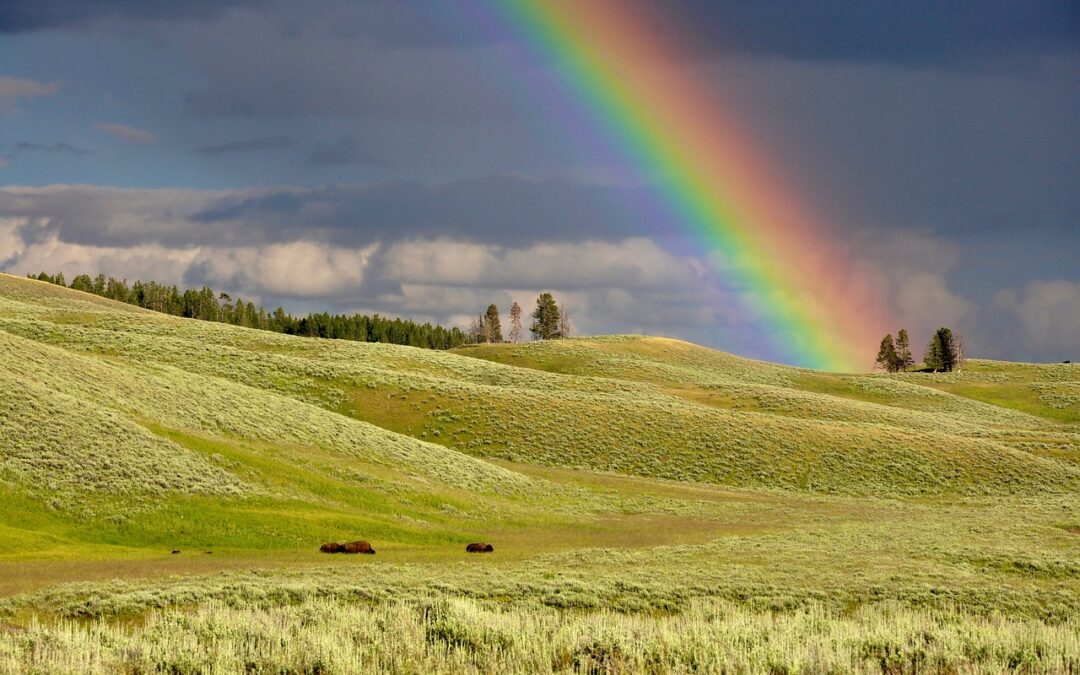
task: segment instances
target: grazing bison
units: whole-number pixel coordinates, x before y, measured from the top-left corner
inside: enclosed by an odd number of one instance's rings
[[[339,543],[325,543],[320,547],[320,551],[324,553],[338,553],[344,551],[344,546]]]
[[[376,552],[367,541],[355,541],[344,544],[341,551],[345,553],[356,554],[360,553],[365,554],[373,554]]]
[[[172,550],[171,553],[173,555],[179,554],[182,552],[179,550]]]
[[[469,543],[466,548],[466,552],[473,553],[480,553],[493,552],[494,548],[491,544],[479,543]]]

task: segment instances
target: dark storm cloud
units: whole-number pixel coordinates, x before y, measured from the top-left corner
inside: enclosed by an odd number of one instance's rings
[[[254,6],[262,4],[262,0],[4,0],[0,5],[0,32],[14,33],[55,28],[67,28],[80,26],[96,20],[124,19],[133,20],[211,19],[233,6]]]
[[[187,111],[200,117],[284,118],[324,115],[466,123],[520,116],[511,88],[497,86],[499,77],[523,78],[507,63],[523,35],[477,3],[441,3],[330,2],[313,13],[297,5],[275,4],[259,12],[235,13],[192,33],[185,42],[205,75],[205,85],[186,92]],[[789,0],[735,1],[647,0],[643,10],[658,36],[671,42],[672,52],[706,60],[732,56],[775,57],[797,61],[866,63],[992,70],[1039,63],[1045,55],[1080,52],[1080,11],[1073,2],[1027,2],[938,3],[927,0],[905,3],[855,0],[819,4]]]
[[[897,2],[890,0],[836,0],[827,3],[798,0],[715,0],[707,3],[696,0],[650,0],[646,10],[657,36],[671,41],[677,49],[700,55],[739,53],[813,60],[822,59],[883,62],[918,65],[939,63],[951,60],[1013,54],[1039,54],[1080,49],[1080,5],[1072,0],[1051,0],[1024,2],[1009,0],[942,2],[935,0]]]
[[[0,217],[25,218],[44,223],[65,242],[99,246],[133,246],[152,242],[171,247],[207,245],[257,245],[302,240],[352,246],[409,239],[445,237],[494,245],[525,245],[540,241],[612,240],[646,233],[651,225],[645,210],[631,207],[642,196],[630,188],[578,184],[559,180],[540,181],[511,176],[492,176],[435,185],[395,182],[356,186],[214,191],[161,189],[147,190],[62,185],[45,188],[7,188],[0,192]]]
[[[928,227],[960,237],[980,233],[1080,231],[1080,136],[1074,132],[1080,109],[1080,54],[1069,57],[1048,59],[1041,67],[1027,71],[974,72],[960,68],[919,69],[885,65],[818,61],[746,60],[712,65],[702,80],[713,84],[719,101],[727,94],[740,119],[753,120],[754,142],[763,141],[773,147],[772,160],[801,192],[844,210],[842,220],[859,226]]]
[[[436,0],[416,0],[406,3],[390,0],[321,0],[313,11],[311,5],[290,0],[6,0],[0,4],[0,33],[16,33],[59,28],[72,29],[95,23],[98,28],[110,22],[169,21],[212,21],[231,9],[256,9],[276,14],[288,31],[302,30],[306,23],[328,16],[334,34],[343,37],[371,39],[394,48],[477,45],[491,42],[492,35],[477,18],[479,5],[441,3]]]
[[[330,142],[320,142],[315,145],[309,158],[309,164],[320,166],[343,165],[360,165],[379,166],[384,165],[384,161],[365,152],[356,138],[347,134],[334,141]]]
[[[649,230],[648,216],[642,211],[625,208],[642,197],[631,189],[579,184],[554,180],[540,181],[510,176],[490,176],[431,186],[407,182],[391,182],[368,186],[269,191],[253,196],[228,197],[192,215],[191,220],[202,225],[230,225],[234,227],[257,227],[284,240],[304,236],[304,229],[338,243],[353,245],[415,237],[443,237],[508,245],[529,243],[542,240],[557,241],[612,238],[639,235]]]
[[[507,91],[496,86],[477,64],[498,62],[500,57],[495,47],[461,48],[436,44],[415,48],[390,47],[375,39],[359,39],[339,32],[327,17],[285,28],[277,15],[232,16],[202,30],[193,29],[181,48],[190,50],[205,78],[205,84],[183,94],[187,111],[196,117],[295,118],[318,115],[377,118],[387,120],[425,120],[440,123],[464,123],[508,117],[515,109]]]
[[[947,2],[916,0],[901,3],[888,0],[835,0],[826,4],[798,0],[710,0],[647,0],[642,7],[658,37],[670,40],[678,50],[701,56],[734,53],[778,56],[799,59],[833,59],[918,64],[937,63],[959,57],[983,57],[1016,52],[1039,53],[1080,48],[1080,6],[1072,0],[1002,0]],[[365,38],[397,49],[463,47],[491,44],[507,37],[482,3],[394,2],[390,0],[330,0],[318,4],[316,13],[309,6],[273,0],[7,0],[0,4],[0,33],[76,27],[95,21],[186,20],[213,20],[232,8],[258,8],[279,17],[285,32],[302,33],[321,22],[331,27],[329,33],[340,38]]]
[[[271,150],[275,150],[290,147],[293,143],[292,139],[284,137],[263,137],[257,138],[196,147],[194,151],[198,154],[206,156],[216,156],[230,154],[241,154],[256,153]]]

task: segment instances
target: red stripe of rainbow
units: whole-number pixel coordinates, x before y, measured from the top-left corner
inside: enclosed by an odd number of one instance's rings
[[[843,246],[836,245],[778,183],[733,123],[683,69],[671,67],[675,60],[631,0],[495,0],[495,6],[531,43],[559,66],[561,76],[602,125],[616,135],[620,145],[654,181],[665,205],[711,258],[721,258],[715,270],[744,293],[750,309],[765,325],[766,337],[795,364],[827,370],[862,370],[886,323],[859,283],[851,262],[843,258]]]

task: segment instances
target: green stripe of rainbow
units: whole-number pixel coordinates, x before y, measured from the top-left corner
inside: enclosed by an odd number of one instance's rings
[[[672,56],[631,2],[623,0],[584,0],[566,3],[559,0],[496,0],[497,8],[537,48],[558,64],[562,77],[660,189],[667,207],[704,250],[725,260],[718,266],[725,279],[746,290],[751,310],[767,325],[767,338],[795,364],[827,370],[864,370],[867,351],[875,347],[885,322],[854,279],[850,264],[837,253],[844,248],[829,243],[822,229],[813,226],[803,210],[790,202],[790,191],[781,190],[742,138],[733,124],[681,69],[672,67]]]

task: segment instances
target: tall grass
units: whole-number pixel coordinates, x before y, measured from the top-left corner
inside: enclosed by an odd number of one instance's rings
[[[884,604],[842,614],[814,605],[787,613],[757,612],[726,602],[696,602],[678,614],[627,614],[608,611],[571,611],[539,606],[504,606],[467,599],[436,597],[424,601],[375,604],[308,599],[294,605],[262,609],[207,602],[190,610],[157,610],[136,624],[89,622],[32,623],[25,631],[0,632],[0,669],[7,672],[330,673],[378,672],[397,673],[576,673],[690,672],[715,673],[933,673],[982,672],[1067,673],[1080,671],[1080,624],[1074,619],[1058,625],[993,617],[975,618],[956,611],[917,611]]]

